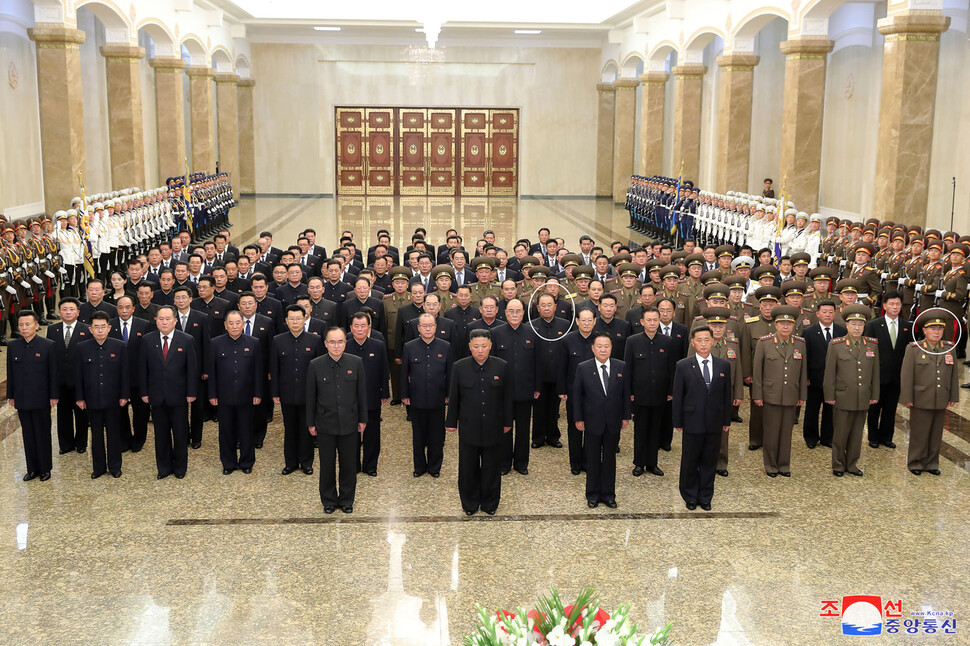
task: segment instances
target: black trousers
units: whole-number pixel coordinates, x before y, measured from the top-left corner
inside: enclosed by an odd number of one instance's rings
[[[57,406],[57,431],[60,450],[64,452],[79,449],[87,449],[87,428],[88,424],[86,412],[76,406],[76,390],[74,385],[61,385],[59,389],[59,398]]]
[[[284,443],[283,447],[285,467],[289,469],[300,467],[304,469],[312,468],[314,460],[314,438],[309,434],[306,418],[306,404],[280,404],[284,428]]]
[[[358,472],[363,471],[365,472],[377,470],[381,444],[381,408],[368,410],[368,421],[364,431],[361,435],[360,450],[358,453],[357,464]]]
[[[659,446],[665,431],[664,424],[665,409],[669,408],[669,405],[647,406],[636,405],[634,419],[634,453],[633,464],[642,468],[652,468],[657,466]]]
[[[560,400],[557,391],[557,383],[541,383],[539,390],[540,394],[534,403],[532,441],[535,445],[560,441],[561,433],[558,425]]]
[[[443,448],[445,437],[444,421],[445,417],[445,407],[430,409],[421,409],[412,405],[409,411],[412,427],[414,471],[420,473],[429,472],[434,475],[440,472],[443,459]]]
[[[586,473],[586,497],[589,502],[615,502],[616,461],[616,450],[620,437],[620,432],[612,433],[608,432],[603,434],[584,433],[584,449]]]
[[[831,405],[824,403],[824,395],[822,385],[809,384],[807,398],[804,410],[803,431],[804,441],[809,442],[831,444],[834,432],[833,409]],[[819,421],[821,410],[821,424]]]
[[[253,436],[255,444],[262,444],[265,440],[267,432],[268,422],[272,418],[274,406],[272,398],[264,398],[259,405],[254,408],[253,413],[254,418],[253,429]],[[264,392],[269,391],[268,387],[264,387]]]
[[[532,415],[533,399],[513,402],[513,429],[507,433],[503,434],[501,445],[501,472],[507,472],[513,468],[520,470],[528,468],[530,449],[530,424]]]
[[[17,410],[22,430],[27,472],[36,474],[49,473],[52,469],[51,413],[49,408],[23,410]]]
[[[194,444],[202,443],[204,422],[207,416],[206,407],[211,406],[203,396],[207,390],[204,385],[207,381],[201,381],[199,390],[200,396],[189,405],[190,417],[190,442]]]
[[[663,413],[659,446],[669,448],[672,442],[673,436],[672,401],[668,401],[661,405]]]
[[[498,443],[485,447],[472,445],[459,439],[458,487],[462,508],[466,511],[474,512],[480,508],[485,511],[494,511],[500,502],[502,445]]]
[[[171,406],[164,404],[151,406],[154,430],[156,463],[159,475],[178,474],[184,474],[187,469],[188,423],[188,403]]]
[[[355,432],[344,435],[333,435],[318,433],[317,438],[320,456],[320,479],[319,488],[322,504],[326,506],[350,506],[354,504],[357,479],[357,457],[359,450],[359,433]],[[338,489],[338,468],[339,470],[339,492]]]
[[[584,446],[584,432],[580,431],[576,428],[573,403],[572,400],[567,398],[566,402],[567,424],[567,447],[570,466],[571,471],[581,470],[585,467]]]
[[[253,432],[254,417],[258,415],[258,407],[251,403],[236,405],[219,404],[219,441],[220,459],[224,469],[244,469],[253,467],[255,460],[255,452]]]
[[[868,413],[868,437],[870,442],[886,443],[891,442],[894,434],[895,417],[900,393],[900,382],[880,383],[880,398],[877,404],[870,405]]]
[[[140,450],[146,442],[148,423],[151,409],[149,405],[134,395],[127,405],[119,409],[119,434],[121,450],[125,451],[131,449]],[[129,409],[132,413],[129,418]]]
[[[713,497],[716,465],[722,439],[720,433],[685,433],[682,436],[683,447],[682,452],[679,485],[681,495],[685,502],[708,504]]]
[[[120,432],[120,423],[121,411],[120,406],[102,409],[87,409],[87,415],[91,428],[91,442],[93,473],[103,474],[107,469],[113,473],[121,471],[122,463],[122,454]]]

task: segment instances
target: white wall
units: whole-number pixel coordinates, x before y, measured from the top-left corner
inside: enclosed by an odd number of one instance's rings
[[[85,41],[80,47],[84,133],[85,169],[84,179],[87,193],[91,194],[112,190],[111,180],[110,147],[108,124],[106,76],[105,61],[99,50],[105,43],[104,27],[91,11],[83,8],[77,11],[78,23],[77,28],[85,32]]]
[[[25,31],[21,27],[0,21],[0,70],[3,74],[0,84],[0,211],[14,217],[37,214],[43,210],[43,193],[36,63],[33,43],[27,39]]]
[[[759,195],[763,187],[763,180],[768,177],[774,178],[777,190],[782,186],[778,175],[780,164],[782,117],[782,102],[785,72],[785,58],[778,47],[787,37],[787,21],[777,19],[764,26],[757,36],[755,53],[761,58],[755,69],[753,79],[752,118],[748,186],[732,189]]]

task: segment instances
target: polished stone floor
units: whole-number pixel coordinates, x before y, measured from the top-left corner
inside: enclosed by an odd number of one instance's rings
[[[506,475],[498,515],[465,518],[457,497],[457,442],[449,436],[441,479],[411,477],[410,432],[401,407],[385,407],[383,446],[378,478],[360,477],[354,515],[323,515],[315,476],[282,475],[282,429],[278,414],[252,474],[221,475],[214,424],[207,424],[202,449],[191,452],[187,479],[155,481],[151,441],[140,454],[125,454],[123,478],[90,480],[90,453],[55,456],[51,481],[23,483],[24,457],[15,413],[5,404],[0,412],[0,567],[0,644],[195,644],[458,645],[475,626],[477,602],[491,609],[523,606],[554,585],[569,595],[594,584],[607,608],[630,602],[634,621],[652,629],[671,621],[676,644],[854,644],[842,636],[839,618],[821,618],[822,602],[861,593],[901,602],[905,619],[918,610],[952,611],[959,620],[970,599],[970,521],[970,404],[963,402],[949,415],[940,477],[911,475],[905,470],[908,424],[904,410],[897,421],[897,450],[863,448],[863,478],[833,478],[825,449],[807,450],[796,426],[791,479],[764,477],[760,454],[747,451],[747,424],[734,425],[729,478],[718,478],[712,513],[687,512],[677,492],[680,441],[660,457],[666,476],[631,476],[632,432],[623,435],[617,482],[618,510],[586,508],[583,478],[570,476],[565,449],[534,449],[528,476]],[[531,235],[543,224],[572,242],[587,230],[599,241],[628,238],[623,212],[595,200],[544,200],[453,202],[262,198],[242,202],[232,232],[238,243],[269,227],[279,247],[305,226],[313,226],[328,249],[342,228],[373,231],[383,226],[407,233],[424,220],[436,242],[446,228],[495,229],[500,239]],[[957,634],[883,635],[877,643],[969,643],[962,626]]]

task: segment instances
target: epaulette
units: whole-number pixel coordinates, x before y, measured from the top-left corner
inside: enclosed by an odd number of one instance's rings
[[[735,338],[731,337],[725,337],[725,339],[728,343],[732,343],[737,344],[740,342]]]
[[[792,335],[791,339],[804,342],[805,341],[804,337],[799,336],[795,335]]]
[[[873,337],[864,337],[865,340],[875,343],[878,343],[878,339],[877,339]]]
[[[762,336],[758,339],[760,340],[764,340],[773,338],[774,335],[772,334],[769,334]]]
[[[919,347],[919,342],[917,341],[913,341],[909,344],[910,346]]]
[[[393,297],[395,293],[396,292],[393,292],[389,294],[384,294],[382,298],[384,299],[388,299]]]
[[[624,290],[620,289],[613,289],[615,290],[611,290],[607,293],[614,294],[620,293]]]
[[[745,317],[745,323],[751,323],[755,322],[761,318],[759,314],[758,316],[751,316]]]
[[[830,341],[830,344],[844,343],[848,344],[848,340],[845,336],[841,337],[835,338]]]

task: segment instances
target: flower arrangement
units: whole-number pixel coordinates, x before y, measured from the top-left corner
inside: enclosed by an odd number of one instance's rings
[[[669,635],[671,623],[653,635],[639,635],[637,626],[628,621],[629,604],[620,606],[612,615],[600,607],[594,588],[583,588],[574,604],[564,606],[557,590],[553,588],[550,594],[540,596],[533,609],[525,612],[519,607],[515,613],[500,610],[493,614],[477,604],[480,622],[474,635],[465,637],[464,646],[647,646],[668,646],[671,642]]]

